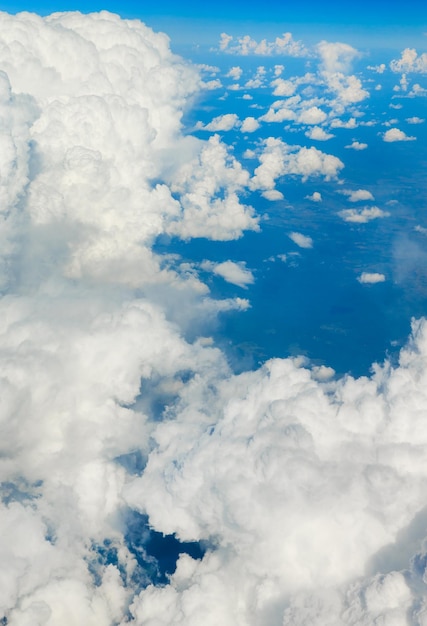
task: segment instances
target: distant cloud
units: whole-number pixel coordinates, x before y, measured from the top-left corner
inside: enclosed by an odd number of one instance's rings
[[[381,63],[381,64],[373,66],[367,66],[367,69],[375,72],[380,74],[384,73],[386,69],[386,65],[383,63]]]
[[[370,200],[374,201],[374,197],[370,191],[363,189],[356,190],[342,190],[338,193],[348,196],[348,200],[351,202],[354,202]]]
[[[382,139],[386,142],[412,141],[417,138],[412,136],[407,136],[404,132],[397,128],[392,128],[385,132]]]
[[[246,268],[246,264],[242,262],[237,263],[229,260],[219,263],[214,263],[209,261],[205,261],[201,264],[201,268],[206,271],[209,271],[223,278],[225,281],[245,289],[246,287],[254,282],[254,277],[251,271]]]
[[[383,210],[375,206],[373,207],[365,207],[362,209],[347,209],[341,210],[338,214],[344,221],[352,223],[366,223],[375,219],[384,218],[390,216],[390,213]]]
[[[357,151],[365,150],[368,146],[368,144],[362,142],[354,141],[350,144],[345,146],[345,148],[350,149],[359,150]]]
[[[251,55],[268,56],[277,56],[281,55],[293,57],[304,57],[309,55],[307,48],[299,41],[293,40],[292,34],[288,32],[272,41],[268,41],[264,39],[258,42],[248,35],[243,36],[236,39],[232,36],[225,33],[221,34],[219,46],[220,51],[230,54],[245,56]]]
[[[382,282],[384,282],[386,278],[384,274],[380,273],[361,272],[363,273],[358,277],[358,281],[361,283],[366,284],[374,284]]]
[[[260,125],[257,119],[251,116],[245,118],[242,122],[240,129],[241,132],[246,133],[246,132],[251,133],[257,130],[260,126]]]
[[[313,192],[313,194],[311,195],[305,196],[305,198],[310,200],[314,202],[320,202],[322,201],[322,197],[320,193],[321,192]]]
[[[393,72],[400,73],[420,73],[424,74],[427,73],[427,53],[425,53],[418,55],[417,51],[413,48],[405,48],[401,54],[400,59],[395,59],[390,62],[390,67]]]
[[[333,133],[328,133],[322,128],[318,126],[315,126],[311,128],[305,133],[307,137],[314,140],[321,141],[326,141],[334,137]]]
[[[230,131],[236,126],[239,121],[239,119],[237,115],[233,113],[228,113],[215,117],[212,121],[205,125],[199,122],[196,126],[196,129],[210,131],[214,132],[221,131]]]
[[[293,232],[288,235],[291,240],[298,246],[305,249],[308,249],[313,247],[313,241],[311,237],[302,234],[298,232]]]
[[[408,118],[407,117],[405,121],[410,124],[420,124],[425,122],[425,119],[417,116],[413,116],[413,117]]]

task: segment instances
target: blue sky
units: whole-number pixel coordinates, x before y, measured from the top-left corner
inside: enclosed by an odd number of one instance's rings
[[[168,0],[159,2],[152,0],[143,1],[129,0],[122,2],[115,0],[7,0],[1,3],[2,10],[14,13],[20,11],[34,11],[43,15],[58,11],[78,10],[85,13],[104,9],[116,13],[126,18],[138,18],[157,29],[165,30],[172,38],[174,43],[213,43],[224,29],[237,35],[243,30],[253,35],[270,36],[292,29],[296,36],[317,39],[327,36],[339,36],[365,44],[369,41],[372,46],[394,46],[397,37],[407,45],[416,45],[422,41],[427,28],[427,8],[424,0],[413,0],[409,3],[391,3],[385,0],[347,2],[306,0],[302,2],[271,0],[262,3],[238,1],[233,3],[225,0],[202,2]]]

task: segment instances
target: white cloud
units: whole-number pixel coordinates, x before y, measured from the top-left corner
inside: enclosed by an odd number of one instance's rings
[[[409,141],[415,140],[417,137],[407,136],[404,132],[397,128],[391,128],[385,132],[382,139],[386,142]]]
[[[370,200],[374,201],[374,197],[370,191],[363,189],[359,189],[357,190],[341,190],[340,193],[347,196],[350,202],[354,202]]]
[[[417,51],[413,48],[406,48],[402,51],[400,59],[395,59],[390,62],[390,67],[393,72],[400,73],[410,73],[414,72],[423,74],[427,73],[427,53],[425,53],[418,55]]]
[[[225,77],[230,77],[237,81],[241,78],[243,71],[241,67],[239,66],[233,66],[228,72]]]
[[[257,130],[260,126],[260,125],[257,119],[251,116],[245,118],[242,122],[240,129],[243,133],[247,132],[251,133]]]
[[[362,272],[358,279],[359,282],[365,284],[373,284],[383,282],[385,281],[385,275],[381,273]]]
[[[251,55],[268,56],[277,55],[281,55],[293,57],[304,57],[308,55],[308,51],[302,42],[294,40],[291,33],[287,32],[280,37],[276,37],[274,41],[268,41],[264,39],[258,42],[248,35],[241,36],[235,40],[232,36],[222,33],[219,47],[221,51],[231,54],[246,56]]]
[[[229,131],[233,129],[237,124],[239,120],[238,116],[234,113],[228,113],[226,114],[220,115],[214,118],[212,121],[205,125],[199,124],[195,127],[201,130],[205,130],[213,132],[224,131]]]
[[[382,74],[384,73],[386,69],[386,65],[383,63],[373,66],[367,66],[367,70],[368,69],[377,73]]]
[[[345,148],[357,150],[359,151],[364,150],[368,147],[368,144],[362,142],[354,141],[350,144],[345,146]]]
[[[370,221],[375,219],[388,217],[391,214],[375,206],[373,207],[365,207],[361,209],[347,209],[341,210],[338,214],[344,221],[354,223],[366,223]]]
[[[280,96],[292,96],[295,92],[297,88],[297,83],[290,80],[286,80],[281,78],[277,78],[271,82],[271,86],[274,87],[273,95]]]
[[[352,62],[356,59],[360,57],[360,53],[354,48],[348,44],[337,42],[334,43],[325,41],[321,41],[317,46],[317,50],[321,59],[322,64],[324,71],[330,74],[337,74],[335,73],[345,74],[350,70]]]
[[[302,234],[298,232],[293,232],[289,234],[289,238],[298,246],[302,248],[308,249],[313,247],[313,241],[311,237]]]
[[[321,123],[326,120],[327,116],[325,112],[318,107],[314,106],[304,110],[299,114],[298,118],[298,122],[303,124],[307,124],[314,125]]]
[[[425,530],[425,468],[423,410],[427,397],[425,387],[426,328],[424,322],[413,324],[413,340],[401,353],[399,365],[376,366],[371,377],[316,381],[316,372],[305,368],[296,360],[275,359],[256,372],[249,372],[220,383],[207,401],[198,382],[193,383],[192,401],[197,397],[199,421],[194,424],[194,404],[187,395],[174,412],[175,419],[157,427],[158,452],[152,455],[142,478],[136,478],[128,489],[128,499],[134,505],[144,501],[153,524],[164,532],[175,532],[187,540],[214,537],[217,548],[209,551],[200,563],[183,554],[168,586],[143,590],[132,606],[132,612],[141,623],[154,619],[162,626],[174,621],[179,625],[197,623],[200,615],[208,613],[215,624],[337,624],[348,626],[379,623],[402,624],[420,607],[418,584],[422,585]]]
[[[265,190],[274,189],[276,179],[286,175],[299,175],[305,180],[312,176],[324,176],[326,180],[337,177],[338,172],[345,166],[337,157],[322,152],[316,148],[302,148],[298,146],[291,146],[274,137],[269,137],[264,142],[264,149],[259,157],[260,165],[256,168],[250,184],[252,189],[258,189]]]
[[[271,201],[276,201],[284,199],[283,193],[279,191],[276,189],[269,189],[262,192],[262,196]]]
[[[328,133],[322,128],[318,126],[315,126],[311,128],[305,133],[307,137],[314,140],[321,141],[326,141],[334,137],[333,133]]]
[[[351,117],[347,122],[345,122],[340,119],[336,118],[332,120],[330,124],[331,128],[340,128],[353,129],[357,127],[358,125],[355,118]]]
[[[314,202],[320,202],[322,201],[322,197],[320,193],[321,192],[313,192],[313,194],[311,195],[306,196],[306,199],[312,200]]]
[[[414,117],[406,118],[406,122],[412,124],[420,124],[425,122],[425,119],[417,116],[412,116]]]
[[[212,272],[222,277],[225,281],[243,288],[247,288],[247,286],[254,283],[254,277],[251,271],[246,268],[246,264],[242,262],[237,263],[230,260],[219,263],[214,263],[206,261],[201,264],[202,269]]]

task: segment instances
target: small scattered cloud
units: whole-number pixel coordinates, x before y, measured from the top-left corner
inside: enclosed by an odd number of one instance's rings
[[[225,281],[245,289],[249,285],[254,283],[254,277],[251,271],[246,268],[246,264],[243,262],[238,262],[238,263],[228,260],[221,263],[214,263],[210,261],[204,261],[201,265],[201,269],[214,273],[224,279]]]
[[[406,135],[405,132],[397,128],[391,128],[385,132],[382,139],[386,142],[412,141],[417,139],[415,137]]]
[[[311,237],[302,234],[298,232],[293,232],[288,235],[291,240],[298,246],[305,249],[309,249],[313,247],[313,241]]]
[[[358,281],[363,284],[374,284],[382,282],[384,282],[386,279],[385,275],[381,273],[372,272],[362,272],[358,278]]]
[[[314,106],[304,110],[299,114],[298,118],[298,122],[303,124],[316,125],[323,122],[327,119],[327,114],[323,110],[316,106]]]
[[[345,209],[339,212],[338,214],[344,221],[352,223],[366,223],[375,219],[383,218],[387,217],[391,214],[375,206],[373,207],[365,207],[362,209]]]
[[[413,117],[406,118],[406,120],[405,121],[410,124],[421,124],[425,122],[425,118],[421,118],[417,116],[413,116]]]
[[[308,49],[304,46],[302,42],[294,40],[291,33],[287,32],[280,37],[276,37],[273,41],[268,41],[264,39],[258,42],[247,34],[236,39],[232,36],[225,33],[221,34],[219,45],[220,51],[230,54],[245,56],[251,55],[268,56],[277,56],[281,55],[293,57],[305,57],[309,55]]]
[[[205,125],[201,123],[196,124],[196,129],[210,131],[214,132],[223,131],[229,131],[233,129],[238,123],[239,119],[237,115],[233,113],[228,113],[216,117],[209,123]]]
[[[353,141],[352,143],[345,146],[345,148],[349,149],[353,149],[359,151],[365,150],[368,146],[368,144],[366,143],[361,142],[357,141]]]
[[[319,141],[326,141],[334,137],[335,136],[331,133],[326,132],[324,129],[318,126],[315,126],[311,128],[304,134],[311,139]]]
[[[320,193],[321,192],[314,191],[313,194],[305,196],[305,198],[314,202],[320,202],[322,201],[322,197]]]
[[[374,201],[374,197],[370,191],[363,189],[356,190],[342,190],[338,193],[348,196],[348,200],[351,202],[365,201],[370,200]]]
[[[241,132],[246,133],[251,133],[257,130],[260,126],[260,125],[257,119],[251,116],[249,116],[244,119],[240,128]]]
[[[384,73],[386,69],[386,65],[384,63],[380,63],[382,64],[371,66],[367,66],[367,69],[373,71],[377,73],[382,74]]]

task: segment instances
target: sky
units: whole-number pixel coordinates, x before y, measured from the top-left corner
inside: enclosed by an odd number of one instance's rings
[[[427,182],[427,8],[416,1],[410,5],[311,3],[285,4],[201,3],[2,5],[0,16],[0,583],[0,623],[10,626],[370,626],[427,626],[427,427]]]

